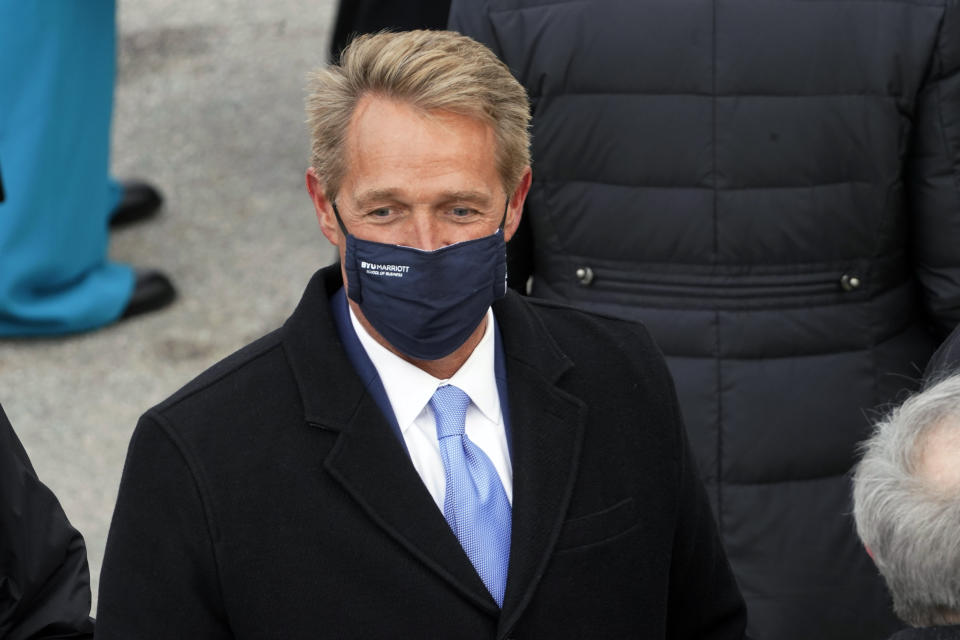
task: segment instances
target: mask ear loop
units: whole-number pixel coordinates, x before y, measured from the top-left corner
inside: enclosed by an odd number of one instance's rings
[[[331,201],[331,203],[336,219],[341,230],[345,236],[350,235],[345,226],[340,215],[335,201]]]
[[[503,283],[502,290],[498,288],[497,282],[493,282],[493,290],[495,299],[505,294],[507,290],[508,285],[506,269],[504,268],[503,277]],[[505,204],[503,215],[498,228],[498,232],[503,236],[506,218],[510,202],[510,198],[508,197]],[[502,245],[505,249],[505,244]],[[505,238],[503,240],[505,243]]]
[[[348,296],[359,304],[362,304],[362,299],[359,275],[357,273],[355,269],[353,269],[349,259],[349,247],[347,250],[345,269],[348,275],[347,281],[344,283]],[[350,244],[349,239],[350,235],[345,226],[339,213],[336,203],[332,200],[331,203],[336,219],[341,230],[347,240],[348,248]],[[352,274],[352,279],[349,275]]]

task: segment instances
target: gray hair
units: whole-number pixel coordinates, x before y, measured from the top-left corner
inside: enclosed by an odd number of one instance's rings
[[[936,429],[960,429],[960,374],[945,378],[926,390],[913,396],[876,425],[873,435],[863,445],[864,455],[856,469],[854,479],[854,515],[859,536],[870,551],[893,596],[895,611],[900,618],[913,626],[931,626],[955,622],[960,614],[960,490],[935,486],[923,476],[919,467],[926,438]]]

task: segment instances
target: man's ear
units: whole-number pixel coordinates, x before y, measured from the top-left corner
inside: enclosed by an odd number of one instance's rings
[[[504,226],[504,237],[505,241],[509,241],[516,231],[519,225],[523,210],[524,203],[532,182],[532,171],[530,167],[527,167],[523,175],[516,188],[511,196],[507,209],[507,214]]]
[[[306,170],[305,178],[307,190],[314,206],[317,218],[324,236],[335,246],[339,246],[342,236],[340,228],[334,213],[332,203],[326,196],[324,185],[312,166]]]

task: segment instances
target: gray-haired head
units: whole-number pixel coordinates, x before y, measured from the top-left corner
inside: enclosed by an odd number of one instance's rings
[[[863,445],[864,455],[856,470],[854,481],[854,514],[859,535],[870,551],[893,596],[895,611],[900,618],[913,626],[932,626],[960,622],[960,375],[954,375],[913,396],[878,423],[872,436]]]

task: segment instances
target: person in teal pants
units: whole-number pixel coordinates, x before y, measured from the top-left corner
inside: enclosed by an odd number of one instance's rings
[[[109,177],[109,140],[115,72],[115,0],[30,0],[0,0],[0,151],[6,200],[0,203],[0,337],[65,334],[96,328],[130,315],[167,305],[175,295],[170,281],[158,271],[137,271],[129,265],[111,262],[107,256],[109,218],[121,205],[125,189]]]

